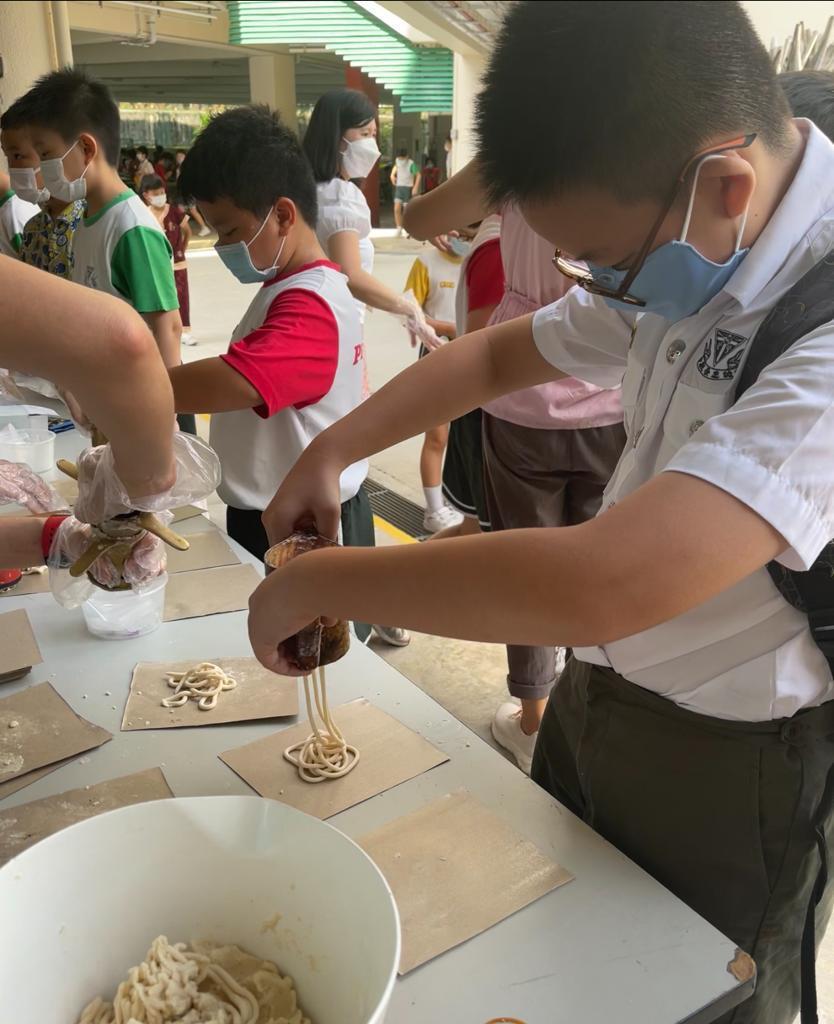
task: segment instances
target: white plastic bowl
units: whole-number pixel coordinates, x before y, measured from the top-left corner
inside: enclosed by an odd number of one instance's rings
[[[13,437],[0,437],[0,458],[16,463],[25,463],[37,474],[51,474],[55,464],[55,435],[47,429],[18,430]]]
[[[99,994],[109,998],[130,967],[141,962],[153,938],[163,933],[172,941],[207,940],[234,944],[275,963],[294,979],[302,1008],[315,1024],[382,1024],[396,976],[400,952],[399,920],[394,899],[381,873],[363,851],[334,827],[283,804],[255,797],[226,796],[172,799],[130,806],[79,823],[36,844],[0,868],[0,986],[3,1024],[75,1024],[85,1004]]]

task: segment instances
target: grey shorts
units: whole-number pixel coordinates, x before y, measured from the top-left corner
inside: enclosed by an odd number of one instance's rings
[[[398,185],[394,187],[394,200],[406,204],[412,199],[412,186],[402,186]]]

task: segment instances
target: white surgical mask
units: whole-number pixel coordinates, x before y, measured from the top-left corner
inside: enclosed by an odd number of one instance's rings
[[[150,197],[150,204],[154,207],[158,208],[162,208],[166,205],[167,201],[167,197],[164,195],[157,195]]]
[[[377,162],[381,154],[374,137],[365,137],[354,140],[342,139],[347,143],[347,148],[341,155],[343,169],[349,178],[366,178]]]
[[[37,169],[29,168],[9,168],[11,187],[22,200],[35,204],[42,204],[47,202],[51,196],[48,189],[38,187],[36,177]]]
[[[63,165],[63,160],[81,140],[77,140],[65,153],[62,157],[41,161],[41,172],[45,187],[53,197],[69,203],[82,198],[86,195],[86,183],[85,176],[88,165],[80,177],[71,181],[66,178]]]

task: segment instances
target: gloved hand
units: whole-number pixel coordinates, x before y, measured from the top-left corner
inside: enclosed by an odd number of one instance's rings
[[[69,569],[86,551],[95,538],[93,528],[71,516],[64,521],[55,533],[47,561],[50,572],[50,586],[56,600],[66,608],[79,607],[93,592],[93,584],[86,574],[78,578],[70,576]],[[117,587],[122,581],[129,583],[133,589],[139,589],[166,571],[167,558],[164,543],[152,534],[143,531],[137,535],[121,573],[105,552],[88,570],[100,584],[110,589]]]
[[[397,311],[404,319],[404,323],[410,335],[412,347],[415,347],[419,342],[431,351],[441,346],[442,342],[434,330],[427,322],[422,309],[418,304],[411,292],[406,292],[402,299],[401,306]]]
[[[64,499],[27,465],[0,460],[0,504],[15,503],[25,507],[35,515],[60,510],[66,507]]]
[[[172,437],[176,469],[176,483],[164,493],[130,498],[115,471],[113,455],[110,444],[86,449],[77,461],[79,493],[74,510],[76,517],[83,522],[98,524],[130,511],[160,511],[179,507],[207,497],[217,486],[220,480],[220,464],[217,455],[205,442],[191,435],[179,432]]]

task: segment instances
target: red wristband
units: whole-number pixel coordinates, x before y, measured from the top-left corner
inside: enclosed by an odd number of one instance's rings
[[[41,543],[42,551],[45,564],[48,560],[49,556],[55,536],[60,526],[69,517],[66,515],[54,515],[47,518],[44,523],[42,534]]]

